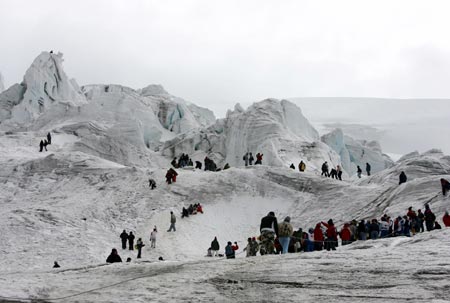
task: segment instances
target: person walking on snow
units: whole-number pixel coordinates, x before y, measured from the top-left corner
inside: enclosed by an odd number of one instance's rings
[[[118,254],[117,250],[114,248],[113,248],[110,255],[107,258],[106,262],[109,263],[122,262],[121,258],[120,257]]]
[[[170,213],[171,214],[170,223],[171,223],[168,231],[166,232],[176,231],[175,224],[176,222],[176,218],[172,210]]]
[[[248,158],[249,164],[249,165],[253,165],[254,158],[251,152],[249,154],[249,160]]]
[[[337,165],[336,167],[337,175],[337,179],[342,180],[342,170],[340,165]]]
[[[278,236],[278,225],[277,218],[272,210],[268,215],[261,219],[260,229],[261,235],[260,234],[261,244],[260,251],[261,255],[268,254],[273,254],[274,250],[274,244],[275,236]]]
[[[44,147],[44,143],[43,140],[41,140],[39,145],[40,147],[39,153],[40,152],[42,152]]]
[[[293,228],[291,224],[290,223],[290,218],[291,217],[287,216],[282,223],[279,224],[278,229],[278,233],[279,241],[282,247],[282,254],[284,254],[288,253],[288,250],[291,237],[293,234]]]
[[[130,232],[129,236],[128,234],[129,250],[134,250],[134,241],[135,237],[131,231]]]
[[[290,168],[295,170],[295,167],[293,163],[291,163]]]
[[[47,140],[44,139],[43,144],[45,151],[48,151],[46,147],[48,144]]]
[[[371,168],[370,164],[368,163],[366,163],[366,168],[367,176],[370,176]]]
[[[321,176],[326,175],[324,176],[329,177],[329,170],[327,161],[326,161],[322,164],[321,171],[322,169],[322,173]]]
[[[218,251],[220,250],[220,246],[218,241],[216,236],[211,243],[212,256],[218,256]]]
[[[139,258],[137,259],[141,258],[141,253],[142,249],[145,245],[142,240],[142,238],[138,238],[136,246],[137,246],[138,252],[137,258]]]
[[[450,190],[450,182],[445,179],[442,178],[440,179],[442,190],[443,195],[445,196],[448,191]]]
[[[152,248],[156,248],[156,242],[157,234],[157,230],[156,225],[150,235],[151,247]]]
[[[301,160],[301,162],[299,164],[299,170],[300,172],[304,172],[306,168],[306,167],[305,163]]]
[[[231,241],[228,241],[227,246],[225,248],[225,254],[227,259],[234,259],[235,257],[235,249],[233,249],[233,246]]]
[[[425,223],[427,231],[430,231],[434,229],[434,224],[436,217],[432,211],[431,210],[428,204],[425,204],[425,210],[424,215],[425,219]]]
[[[404,172],[403,170],[399,176],[399,185],[406,182],[407,181],[407,177],[405,173]]]
[[[50,132],[48,132],[47,137],[47,141],[50,146],[51,144],[51,138],[52,140]]]
[[[362,170],[359,165],[358,167],[357,165],[357,174],[358,178],[361,178]]]
[[[257,153],[256,156],[256,160],[255,165],[262,165],[263,154],[261,153]]]
[[[122,244],[122,249],[126,249],[126,246],[128,238],[128,233],[127,235],[126,230],[123,230],[123,231],[120,235],[121,240]]]
[[[154,179],[150,178],[149,181],[149,186],[151,189],[152,191],[155,187],[156,189],[156,181]]]
[[[248,166],[249,162],[249,154],[248,152],[244,154],[246,155],[243,156],[243,161],[244,159],[245,166]]]

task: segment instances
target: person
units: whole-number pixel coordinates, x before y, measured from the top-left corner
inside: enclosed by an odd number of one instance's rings
[[[176,222],[176,218],[172,210],[170,213],[171,214],[170,223],[171,223],[168,231],[166,232],[176,231],[175,224]]]
[[[282,247],[282,254],[286,254],[288,251],[290,241],[291,237],[293,234],[293,228],[291,224],[290,223],[291,218],[288,216],[286,216],[283,222],[279,224],[278,229],[278,233],[279,241]]]
[[[277,219],[273,211],[272,211],[266,216],[261,219],[260,229],[261,235],[260,234],[261,244],[260,251],[261,255],[268,254],[273,254],[274,248],[274,244],[275,236],[278,236],[278,224]]]
[[[157,229],[155,225],[154,228],[150,235],[151,247],[152,248],[156,248],[156,243],[157,233]]]
[[[256,156],[256,160],[255,165],[262,165],[263,154],[261,153],[257,153]]]
[[[40,152],[44,151],[43,150],[44,144],[43,140],[41,140],[39,145],[40,147],[39,153]]]
[[[425,223],[427,231],[429,231],[433,230],[434,226],[434,223],[436,218],[434,214],[431,210],[428,203],[426,204],[425,205],[425,210],[424,215]]]
[[[329,219],[327,223],[323,222],[321,222],[327,229],[326,231],[326,235],[327,237],[325,241],[325,249],[328,251],[332,250],[336,250],[337,244],[337,232],[333,222],[332,219]]]
[[[301,160],[301,162],[299,164],[299,170],[300,172],[304,172],[306,168],[306,167],[305,163]]]
[[[359,240],[366,240],[367,236],[367,232],[365,220],[363,218],[358,225],[358,230]]]
[[[44,139],[43,144],[43,146],[45,150],[46,152],[47,150],[46,146],[48,145],[48,141]]]
[[[399,176],[399,185],[406,182],[407,181],[407,177],[405,173],[403,172],[405,171],[402,171]]]
[[[132,260],[129,256],[126,260],[127,263],[131,262]]]
[[[216,236],[211,243],[211,248],[213,256],[217,256],[218,254],[219,249],[220,251],[220,246],[218,241]]]
[[[259,249],[259,244],[256,239],[256,237],[252,237],[251,248],[251,256],[256,256]]]
[[[175,156],[171,162],[171,164],[174,168],[178,168],[177,160],[177,156],[176,158]]]
[[[171,173],[172,182],[174,183],[176,182],[176,178],[178,174],[173,168],[170,168],[169,170]]]
[[[358,178],[361,178],[362,170],[359,165],[358,167],[357,165],[357,174]]]
[[[417,224],[418,226],[417,231],[420,232],[424,232],[424,222],[425,218],[424,214],[423,214],[421,209],[418,209],[417,218]]]
[[[251,252],[252,244],[252,239],[250,236],[248,239],[247,245],[244,249],[243,251],[246,251],[246,257],[248,257],[252,256]]]
[[[295,167],[293,163],[291,163],[290,168],[295,170]]]
[[[445,227],[450,227],[450,216],[448,212],[449,211],[446,211],[443,217],[443,222]]]
[[[334,168],[332,168],[330,172],[330,177],[334,179],[338,179],[337,172],[338,171]]]
[[[54,268],[60,268],[60,266],[57,261],[54,261],[53,269]]]
[[[340,165],[337,165],[336,167],[337,175],[337,179],[342,180],[342,169]]]
[[[142,249],[145,245],[142,240],[142,238],[138,238],[136,246],[137,250],[138,248],[138,253],[137,258],[141,258],[141,253]]]
[[[189,213],[188,209],[187,209],[184,207],[183,206],[182,213],[182,217],[180,218],[189,217]]]
[[[128,241],[128,235],[126,231],[127,230],[123,230],[123,231],[120,235],[121,240],[122,244],[122,249],[126,249],[127,239]]]
[[[155,187],[156,189],[156,181],[154,179],[150,178],[149,181],[149,186],[151,189],[152,191]]]
[[[131,231],[130,232],[128,236],[129,248],[129,250],[134,250],[134,241],[135,237]]]
[[[227,162],[223,168],[223,170],[226,170],[230,168],[229,162],[228,164]]]
[[[172,173],[170,169],[166,172],[165,178],[166,176],[166,181],[168,184],[172,184]]]
[[[199,213],[203,214],[203,210],[201,205],[202,204],[198,203],[197,208],[197,213]]]
[[[442,178],[440,179],[442,190],[443,195],[445,196],[448,191],[450,190],[450,182],[445,179]]]
[[[370,164],[368,163],[366,163],[366,168],[367,176],[370,176],[371,168]]]
[[[50,146],[51,144],[51,138],[52,140],[50,132],[48,132],[47,137],[47,141]]]
[[[235,257],[235,250],[233,249],[232,242],[230,241],[228,241],[227,246],[225,248],[225,254],[227,259],[234,259]]]
[[[247,151],[243,157],[244,163],[246,167],[248,166],[249,162],[249,154]]]
[[[436,221],[435,220],[434,229],[442,229],[441,225]]]
[[[193,165],[193,162],[191,158],[189,158],[188,165],[190,167],[194,166]]]
[[[320,251],[323,249],[324,235],[321,227],[321,223],[317,223],[313,233],[314,235],[313,239],[314,241],[314,250]]]
[[[207,250],[207,255],[205,256],[209,257],[213,257],[212,250],[210,246]]]
[[[373,241],[374,240],[378,239],[380,231],[380,227],[378,223],[377,219],[372,219],[372,221],[370,225],[369,230],[370,237]]]
[[[321,176],[325,175],[326,177],[330,177],[329,176],[328,164],[326,160],[322,165],[321,169],[322,171]]]
[[[200,169],[201,171],[202,167],[202,163],[199,161],[195,161],[196,164],[195,169]]]
[[[163,257],[161,256],[157,259],[160,261],[164,261]]]
[[[346,245],[351,243],[351,233],[349,228],[349,224],[347,223],[345,223],[343,228],[341,230],[339,235],[340,235],[342,241],[342,245]]]
[[[253,165],[254,158],[251,152],[249,154],[249,165]]]
[[[113,248],[109,256],[107,257],[106,262],[109,263],[122,262],[122,260],[118,254],[117,250],[114,248]]]

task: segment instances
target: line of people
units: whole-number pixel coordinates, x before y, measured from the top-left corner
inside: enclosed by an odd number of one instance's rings
[[[332,168],[330,172],[329,169],[328,163],[326,160],[322,165],[321,169],[322,171],[321,176],[330,177],[334,179],[337,179],[342,180],[342,169],[340,165],[337,165],[336,168]]]
[[[51,145],[51,138],[52,140],[51,136],[50,131],[47,135],[46,139],[41,140],[39,144],[40,149],[39,152],[41,152],[45,149],[46,152],[47,150],[47,145]]]
[[[251,152],[246,152],[243,157],[244,165],[246,166],[253,165],[253,161],[255,160]],[[263,154],[261,153],[257,153],[256,156],[256,161],[254,164],[257,165],[262,165]]]

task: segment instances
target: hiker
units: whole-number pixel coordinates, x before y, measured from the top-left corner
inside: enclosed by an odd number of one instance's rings
[[[202,163],[199,161],[195,161],[196,164],[195,169],[200,169],[201,171],[202,167]]]
[[[278,229],[278,233],[279,241],[282,247],[282,254],[286,254],[288,251],[290,241],[291,237],[293,234],[293,228],[291,224],[290,223],[290,217],[286,216],[283,222],[279,224]]]
[[[425,217],[421,210],[422,209],[418,209],[417,218],[418,231],[423,232],[424,232],[424,224],[423,226],[425,218]]]
[[[405,173],[403,172],[405,171],[402,171],[399,176],[399,185],[406,182],[407,181],[407,177]]]
[[[226,163],[224,167],[223,166],[223,170],[229,169],[230,167],[229,163]]]
[[[445,197],[446,193],[450,190],[450,182],[445,179],[441,178],[440,180],[442,188],[442,192]]]
[[[448,212],[449,211],[446,211],[443,217],[443,219],[442,219],[445,226],[446,227],[450,227],[450,216]]]
[[[157,229],[155,225],[154,228],[150,235],[151,247],[152,248],[156,248],[156,243],[157,233]]]
[[[43,150],[44,144],[43,140],[41,140],[39,145],[40,147],[39,153],[40,152],[44,151]]]
[[[360,240],[366,240],[367,238],[367,232],[365,220],[361,220],[359,224],[358,225],[358,233],[359,237],[357,238]]]
[[[180,218],[189,217],[189,213],[188,209],[187,209],[184,207],[183,206],[182,213],[182,217]]]
[[[266,216],[261,219],[260,229],[261,235],[260,234],[261,244],[260,251],[261,255],[268,254],[273,254],[274,248],[274,244],[275,236],[278,236],[278,224],[277,219],[273,211],[272,211]]]
[[[252,237],[251,248],[251,256],[256,256],[259,249],[259,244],[256,239],[256,237]]]
[[[246,251],[246,257],[248,257],[252,256],[251,252],[252,248],[252,239],[250,236],[248,239],[247,246],[242,250],[245,251]]]
[[[109,263],[122,262],[122,261],[115,248],[113,248],[110,255],[107,257],[106,262]]]
[[[165,178],[166,176],[166,183],[171,184],[172,184],[172,173],[170,169],[166,172]]]
[[[245,166],[248,166],[249,162],[249,154],[248,152],[244,154],[246,155],[243,156],[243,161],[244,159]]]
[[[196,209],[197,211],[197,213],[199,213],[203,214],[203,210],[201,205],[199,202]]]
[[[191,158],[189,158],[188,165],[190,167],[194,166],[193,165],[193,162]]]
[[[380,236],[380,238],[384,238],[388,236],[389,234],[389,224],[386,218],[387,217],[382,217],[379,224]]]
[[[320,222],[327,228],[326,233],[326,235],[327,237],[325,241],[325,247],[327,251],[334,250],[336,250],[337,244],[337,232],[333,222],[332,219],[329,219],[327,223],[323,222]]]
[[[425,204],[425,210],[424,214],[425,218],[425,223],[427,230],[428,231],[429,231],[433,230],[434,226],[434,223],[436,218],[434,214],[431,210],[429,206],[429,204]]]
[[[234,259],[235,257],[235,250],[233,249],[232,242],[230,241],[228,241],[227,246],[225,248],[225,254],[227,259]]]
[[[370,176],[371,168],[370,164],[368,163],[366,163],[366,170],[367,176]]]
[[[342,241],[342,245],[346,245],[351,243],[351,232],[349,228],[349,224],[347,223],[345,223],[343,228],[341,230],[339,234]]]
[[[369,231],[370,237],[373,240],[379,239],[378,238],[380,231],[380,227],[378,223],[377,219],[372,219],[372,222],[371,222]]]
[[[328,164],[326,160],[322,165],[321,169],[322,171],[322,172],[321,176],[326,175],[324,176],[329,177],[329,173]]]
[[[256,156],[256,160],[255,165],[262,165],[262,161],[263,155],[262,153],[257,153]]]
[[[173,212],[173,211],[170,212],[171,215],[170,219],[170,223],[171,223],[168,231],[166,232],[176,231],[175,225],[176,221],[176,218]]]
[[[176,158],[175,156],[171,162],[171,164],[174,168],[178,168],[177,160],[177,156]]]
[[[50,132],[48,132],[47,137],[47,141],[50,146],[51,144],[51,136]]]
[[[253,165],[254,158],[251,152],[249,154],[249,160],[248,158],[249,164],[249,165]]]
[[[211,247],[210,247],[212,251],[212,256],[218,256],[218,251],[220,250],[220,246],[216,236],[211,243]]]
[[[155,187],[156,189],[156,181],[154,179],[150,178],[149,181],[149,186],[151,189],[152,191]]]
[[[337,170],[334,168],[332,168],[330,172],[330,177],[334,179],[338,179],[337,174]]]
[[[142,240],[142,238],[138,238],[136,246],[137,250],[138,248],[138,253],[137,258],[141,258],[141,253],[142,249],[145,245]]]
[[[434,229],[442,229],[441,225],[436,221],[435,220]]]
[[[304,172],[306,168],[306,167],[305,163],[301,160],[301,162],[299,164],[299,170],[300,172]]]
[[[314,231],[314,238],[313,236],[314,244],[314,250],[321,251],[323,248],[324,235],[321,227],[321,223],[317,223],[315,228]]]
[[[174,183],[176,182],[176,178],[178,174],[173,168],[170,168],[169,170],[171,173],[172,182]]]
[[[131,262],[132,260],[129,256],[126,260],[127,263]]]
[[[120,235],[121,240],[122,244],[122,249],[126,249],[126,246],[128,238],[128,233],[127,235],[126,230],[123,230],[123,231]]]
[[[290,168],[295,170],[295,167],[293,163],[291,163]]]
[[[359,165],[358,167],[357,165],[357,174],[358,178],[361,178],[362,170]]]
[[[45,151],[48,151],[46,147],[48,145],[48,141],[44,139],[43,144],[43,148],[44,146]]]
[[[336,167],[337,175],[337,179],[342,180],[342,169],[340,165],[337,165]]]
[[[129,250],[134,250],[134,241],[135,237],[131,231],[130,232],[128,236],[129,248]]]
[[[60,268],[60,266],[57,261],[54,261],[53,269],[54,268]]]

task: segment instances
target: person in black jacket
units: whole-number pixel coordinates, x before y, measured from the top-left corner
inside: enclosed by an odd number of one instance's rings
[[[120,235],[121,240],[122,244],[122,249],[126,249],[126,244],[128,239],[128,235],[126,231],[127,230],[123,230],[123,231]]]
[[[220,246],[218,241],[216,236],[213,241],[211,243],[212,256],[218,256],[218,251],[220,250]]]
[[[276,218],[274,212],[270,211],[268,215],[262,218],[260,226],[261,237],[261,247],[260,251],[261,255],[268,254],[274,254],[274,246],[275,236],[278,236],[278,223]]]
[[[404,174],[403,170],[399,176],[399,185],[406,182],[407,181],[407,177],[405,173]]]
[[[47,141],[50,146],[51,144],[51,136],[50,131],[47,135]]]
[[[366,163],[366,168],[367,176],[370,176],[371,168],[370,164],[368,163]]]
[[[367,238],[367,233],[365,220],[361,220],[358,226],[358,230],[359,240],[366,240]]]
[[[129,236],[128,234],[129,250],[134,250],[134,241],[135,237],[131,231],[130,232]]]
[[[121,258],[118,254],[116,249],[114,248],[113,248],[110,255],[107,258],[106,262],[109,263],[122,262]]]

